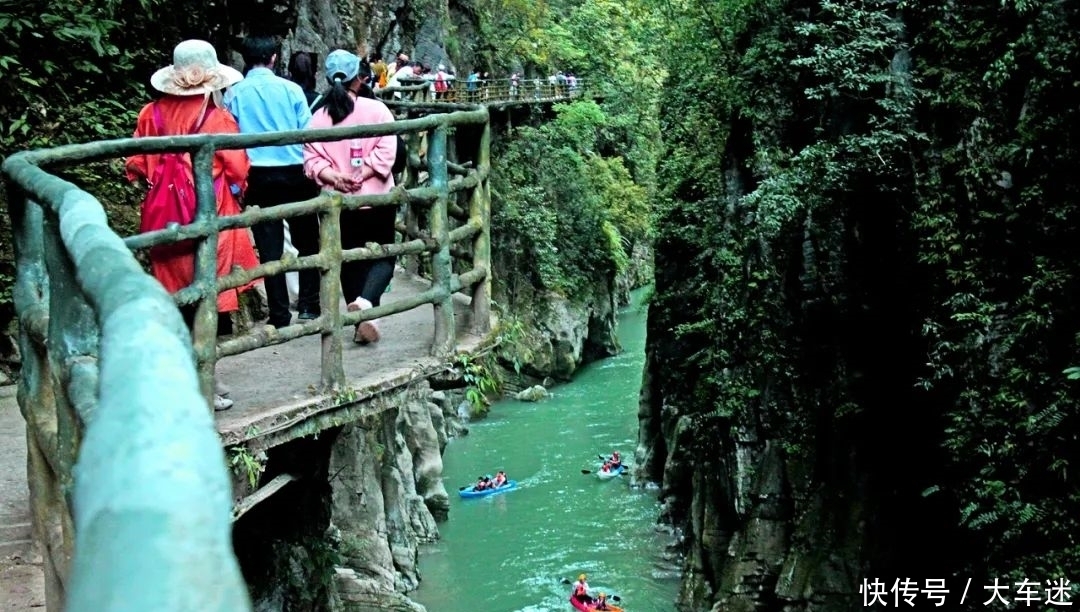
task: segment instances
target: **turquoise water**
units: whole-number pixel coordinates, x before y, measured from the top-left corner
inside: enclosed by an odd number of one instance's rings
[[[655,529],[658,509],[655,490],[630,487],[628,475],[601,482],[594,474],[582,475],[581,470],[597,470],[598,456],[618,449],[626,462],[632,461],[636,442],[638,401],[644,357],[646,312],[638,305],[641,293],[635,293],[634,303],[620,314],[619,335],[623,351],[619,356],[590,364],[577,373],[573,382],[552,388],[550,397],[535,404],[508,400],[495,404],[488,418],[470,424],[470,434],[450,442],[444,455],[444,476],[452,497],[448,522],[440,523],[441,541],[420,551],[421,587],[409,596],[432,612],[531,612],[572,610],[568,600],[572,580],[586,572],[593,596],[600,590],[620,597],[627,612],[672,612],[679,581],[662,554],[671,537]],[[480,474],[492,474],[504,468],[509,478],[518,481],[519,489],[483,498],[463,499],[455,494],[458,487],[473,483]]]

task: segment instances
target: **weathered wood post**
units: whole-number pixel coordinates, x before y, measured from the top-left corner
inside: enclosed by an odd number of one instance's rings
[[[342,325],[342,315],[339,303],[341,298],[340,275],[342,264],[340,223],[342,204],[342,196],[334,192],[331,196],[331,207],[319,213],[320,225],[320,245],[319,256],[323,264],[320,273],[320,307],[323,320],[321,335],[321,385],[326,390],[336,389],[344,383],[345,378],[342,355],[343,345],[340,332]]]
[[[13,297],[19,324],[19,340],[21,352],[21,375],[18,382],[17,399],[26,422],[28,456],[27,469],[31,518],[34,539],[41,548],[45,582],[46,609],[62,610],[66,594],[68,570],[73,552],[74,537],[71,516],[64,497],[55,463],[56,451],[59,444],[56,419],[57,409],[53,384],[54,376],[47,351],[49,320],[50,287],[44,256],[44,217],[42,207],[25,196],[19,187],[9,180],[7,188],[14,241],[16,276]]]
[[[424,132],[413,132],[406,141],[409,163],[405,173],[406,181],[406,187],[412,187],[418,184],[419,167],[414,165],[414,160],[418,165],[421,161],[421,146],[424,136]],[[411,203],[406,205],[405,217],[404,221],[406,233],[402,240],[419,235],[420,225],[420,220],[416,205]],[[421,270],[420,255],[407,255],[404,259],[404,269],[413,274],[419,274]]]
[[[199,297],[195,314],[192,337],[200,388],[208,403],[209,409],[213,411],[215,387],[215,369],[217,358],[218,311],[217,306],[217,268],[218,232],[212,232],[198,242],[195,259],[195,284],[198,288]],[[204,225],[212,224],[217,215],[217,202],[212,175],[215,149],[211,143],[199,147],[192,156],[192,162],[196,187],[197,205],[195,222]]]
[[[75,482],[74,470],[79,454],[84,423],[80,416],[92,414],[95,406],[97,389],[96,360],[100,335],[95,314],[79,286],[76,267],[69,256],[62,237],[60,220],[54,210],[44,210],[42,227],[45,267],[49,278],[48,315],[46,331],[48,359],[52,372],[50,392],[47,405],[31,407],[43,418],[35,424],[56,437],[41,448],[43,456],[49,463],[53,490],[46,494],[51,507],[46,508],[44,537],[48,549],[42,553],[51,556],[64,590],[69,588],[70,565],[74,555],[76,535],[67,496],[71,493]],[[69,209],[65,224],[71,227],[80,221]],[[81,362],[94,360],[94,368],[88,373]]]
[[[454,309],[451,289],[452,265],[450,246],[448,209],[448,171],[446,155],[448,126],[444,123],[432,130],[427,156],[429,174],[432,187],[437,190],[438,196],[435,202],[429,209],[429,229],[438,246],[431,259],[433,287],[439,291],[440,297],[433,302],[434,310],[434,341],[431,352],[434,356],[447,356],[453,353],[456,343],[456,335]]]
[[[490,171],[490,156],[491,128],[490,119],[483,124],[476,155],[476,168],[482,178],[473,190],[470,205],[470,218],[479,221],[481,226],[480,230],[474,239],[473,248],[473,269],[484,269],[484,278],[473,286],[472,295],[472,331],[480,336],[491,330],[491,279],[492,275],[491,256],[490,213],[490,195],[487,175]]]

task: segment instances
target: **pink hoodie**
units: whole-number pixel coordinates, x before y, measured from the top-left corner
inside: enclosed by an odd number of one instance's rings
[[[392,170],[396,155],[397,140],[394,134],[361,139],[364,164],[371,167],[375,175],[364,181],[354,195],[380,194],[389,192],[394,186]],[[316,142],[304,144],[304,161],[305,173],[323,187],[328,187],[318,179],[319,172],[329,167],[344,173],[352,173],[350,154],[350,139],[333,142]],[[311,129],[394,122],[395,118],[384,103],[368,98],[356,97],[353,112],[337,125],[333,125],[325,106],[314,113],[308,126]]]

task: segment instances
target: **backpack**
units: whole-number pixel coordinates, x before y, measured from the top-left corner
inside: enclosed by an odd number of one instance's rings
[[[141,206],[140,233],[161,230],[172,224],[187,225],[194,221],[197,204],[196,194],[193,176],[188,163],[186,153],[165,153],[160,155],[160,160],[154,171],[150,188]],[[155,259],[165,259],[193,253],[197,242],[191,239],[176,243],[156,246],[150,249],[150,256]],[[164,135],[163,121],[157,103],[153,104],[153,118],[158,135]],[[192,133],[198,132],[212,109],[208,108],[193,128]]]

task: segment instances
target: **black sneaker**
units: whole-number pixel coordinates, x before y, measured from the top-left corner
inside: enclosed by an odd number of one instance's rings
[[[320,316],[317,313],[304,311],[299,313],[297,318],[304,321],[313,320],[318,318]]]

